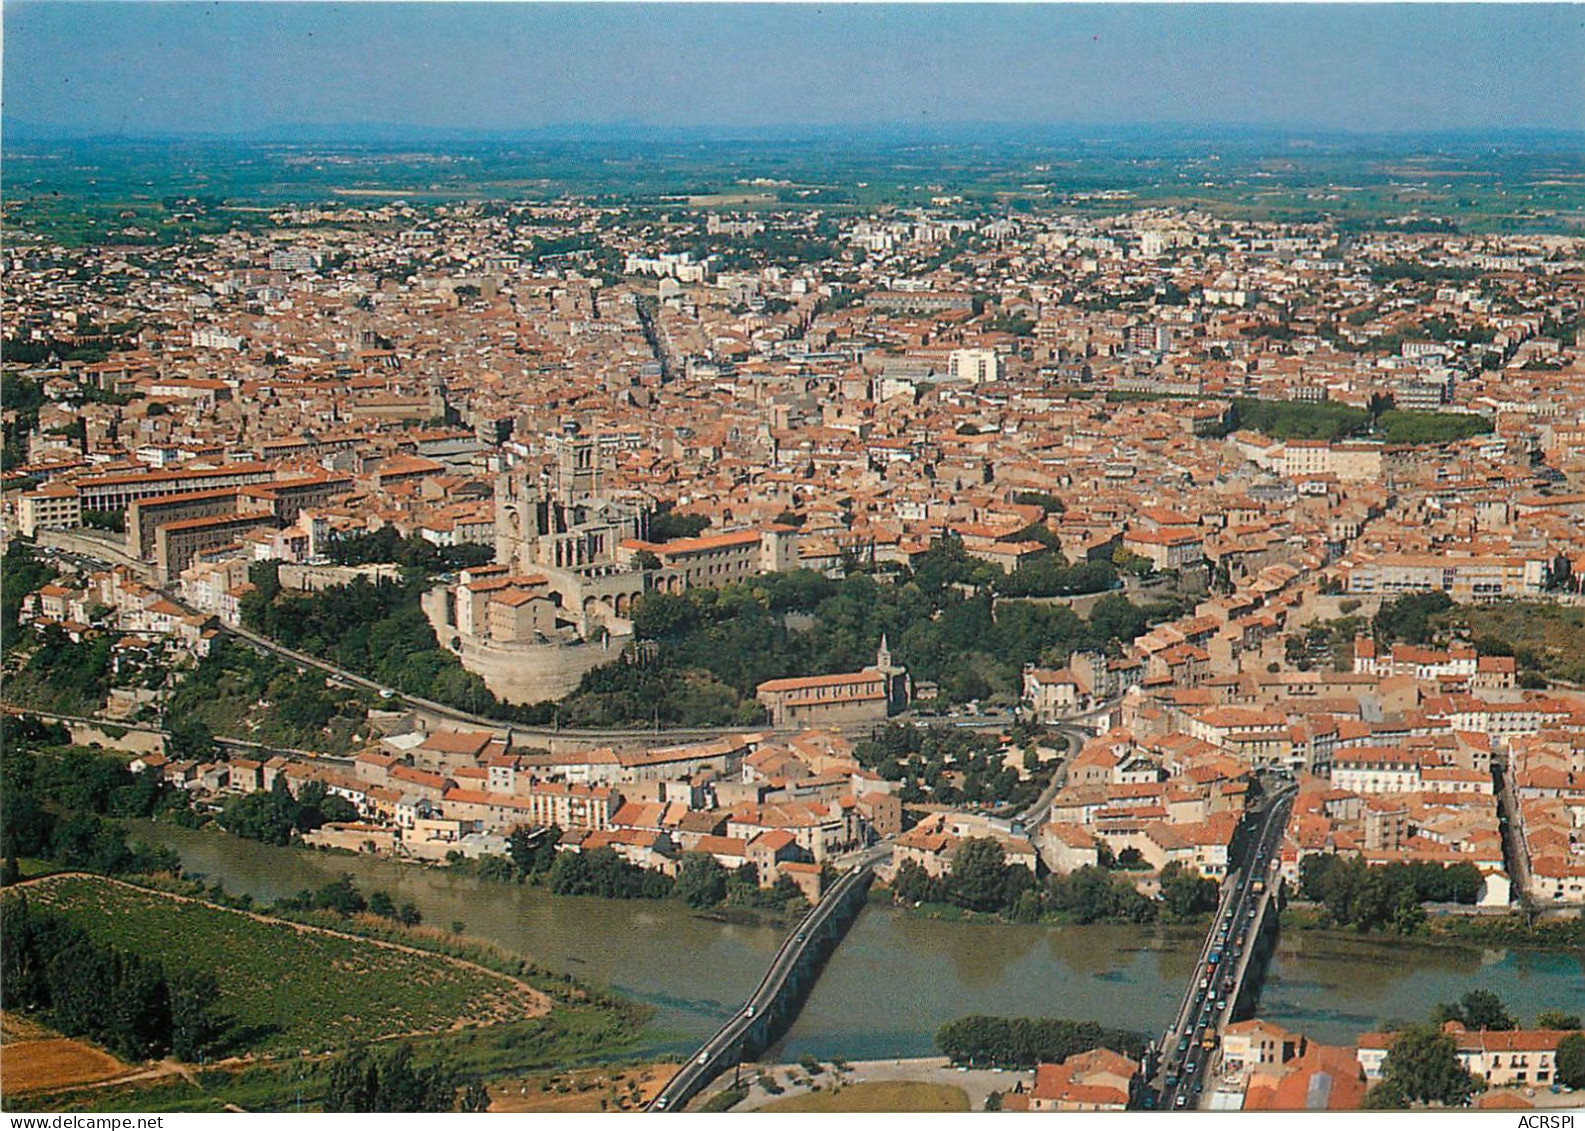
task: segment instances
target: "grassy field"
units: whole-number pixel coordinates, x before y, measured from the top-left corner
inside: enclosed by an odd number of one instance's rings
[[[847,1112],[869,1113],[890,1112],[966,1112],[970,1110],[968,1097],[963,1090],[949,1085],[901,1081],[855,1083],[834,1091],[813,1092],[773,1102],[755,1110],[766,1112]]]
[[[192,967],[213,971],[221,986],[218,1008],[234,1017],[247,1051],[281,1054],[341,1047],[354,1041],[451,1031],[539,1017],[550,1011],[547,997],[520,981],[452,959],[316,930],[118,884],[97,877],[61,876],[20,888],[35,905],[53,910],[82,926],[98,941],[160,960],[169,969]]]

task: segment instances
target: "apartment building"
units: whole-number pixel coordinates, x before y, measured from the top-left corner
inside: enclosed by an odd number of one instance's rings
[[[135,500],[185,493],[223,489],[235,489],[254,484],[268,483],[276,479],[273,466],[263,463],[239,463],[210,469],[106,475],[79,480],[75,484],[82,511],[122,511]]]
[[[157,578],[162,581],[178,577],[201,553],[236,541],[244,535],[256,530],[275,527],[275,521],[267,516],[222,514],[217,516],[196,518],[163,524],[156,529],[153,561]]]
[[[155,549],[155,532],[160,525],[194,519],[236,514],[238,509],[238,493],[236,489],[223,488],[218,490],[194,491],[134,500],[127,507],[126,522],[129,553],[141,559],[152,556]]]
[[[1502,555],[1390,553],[1345,567],[1348,593],[1389,595],[1437,590],[1448,593],[1456,602],[1472,602],[1504,598],[1540,596],[1545,590],[1557,563],[1551,555]]]
[[[1442,1030],[1454,1038],[1461,1067],[1493,1087],[1530,1084],[1549,1085],[1555,1081],[1557,1043],[1570,1034],[1563,1030],[1543,1030],[1469,1031],[1456,1021],[1448,1021]],[[1397,1033],[1364,1033],[1359,1038],[1357,1058],[1369,1081],[1379,1081],[1387,1054],[1396,1038]]]
[[[80,496],[75,489],[63,484],[48,484],[38,490],[24,494],[19,498],[18,509],[19,528],[25,537],[32,538],[42,529],[72,529],[80,526],[82,510]]]

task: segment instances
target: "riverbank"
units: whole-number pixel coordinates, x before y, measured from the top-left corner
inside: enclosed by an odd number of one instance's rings
[[[872,905],[886,906],[910,917],[938,922],[989,925],[1040,925],[1056,927],[1081,927],[1094,925],[1156,927],[1199,931],[1202,935],[1211,923],[1212,915],[1207,913],[1186,918],[1162,917],[1146,922],[1124,917],[1105,917],[1085,921],[1068,912],[1048,911],[1031,920],[1023,920],[998,912],[979,912],[942,902],[910,904],[896,902],[886,888],[871,890],[869,901]]]
[[[387,890],[397,904],[412,902],[430,925],[465,924],[463,933],[532,959],[542,967],[612,991],[654,1009],[631,1055],[659,1060],[691,1056],[748,999],[787,934],[781,927],[706,920],[678,900],[610,900],[589,896],[558,896],[543,887],[496,883],[367,857],[328,855],[134,820],[130,836],[176,850],[186,868],[264,903],[319,888],[350,872],[362,891]],[[965,1015],[1127,1017],[1131,1028],[1165,1030],[1196,963],[1204,933],[1193,927],[972,923],[917,918],[882,901],[868,906],[833,953],[798,1017],[771,1058],[792,1062],[804,1055],[872,1060],[937,1056],[934,1035],[942,1024]],[[1456,1000],[1470,988],[1490,989],[1526,1018],[1545,1008],[1564,1008],[1585,984],[1585,969],[1577,952],[1542,953],[1478,946],[1417,946],[1412,942],[1294,932],[1282,937],[1261,1004],[1261,1015],[1324,1042],[1343,1043],[1389,1019],[1424,1017],[1437,1002]]]
[[[1510,913],[1476,916],[1452,914],[1435,915],[1428,918],[1419,931],[1410,935],[1399,935],[1383,932],[1361,932],[1338,927],[1330,923],[1324,913],[1312,908],[1290,906],[1282,910],[1280,924],[1283,932],[1297,932],[1341,939],[1368,939],[1404,942],[1423,947],[1478,948],[1496,946],[1530,951],[1567,953],[1585,951],[1585,917],[1526,920],[1522,915]]]
[[[454,853],[450,859],[426,859],[361,852],[330,844],[309,844],[294,838],[289,844],[264,846],[343,860],[375,860],[401,867],[440,872],[456,878],[478,880],[483,887],[511,888],[516,887],[547,888],[549,873],[542,871],[522,875],[503,857],[464,858]],[[808,903],[801,898],[790,900],[787,907],[757,905],[732,901],[731,892],[736,889],[728,888],[729,897],[716,905],[700,908],[689,905],[691,912],[699,918],[719,923],[790,930],[809,910]],[[204,835],[230,839],[246,844],[263,843],[233,833],[211,820],[192,826],[179,826],[169,820],[150,818],[148,824],[181,827]],[[618,901],[654,902],[675,898],[673,893],[662,894],[598,895],[592,897]],[[481,863],[502,866],[498,868],[480,867]]]

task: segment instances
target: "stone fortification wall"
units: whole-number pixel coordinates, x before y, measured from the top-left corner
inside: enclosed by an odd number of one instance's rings
[[[584,673],[596,667],[617,660],[627,640],[612,637],[605,643],[495,644],[463,636],[459,653],[462,664],[466,669],[479,675],[498,697],[509,703],[533,703],[565,697],[575,690]]]
[[[455,626],[447,623],[445,587],[435,587],[425,592],[420,603],[441,645],[459,656],[464,668],[479,675],[499,698],[513,704],[535,703],[550,699],[561,699],[575,690],[585,671],[618,659],[632,635],[605,635],[601,642],[563,641],[544,643],[497,643],[459,633]]]

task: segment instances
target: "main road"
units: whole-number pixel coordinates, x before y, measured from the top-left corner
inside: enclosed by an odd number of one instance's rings
[[[1170,1109],[1193,1109],[1201,1093],[1211,1055],[1238,1002],[1248,965],[1277,884],[1278,851],[1297,788],[1285,782],[1270,796],[1242,866],[1224,882],[1222,897],[1172,1027],[1163,1038],[1159,1078],[1162,1105]]]

